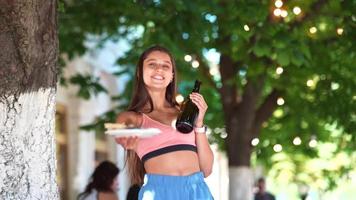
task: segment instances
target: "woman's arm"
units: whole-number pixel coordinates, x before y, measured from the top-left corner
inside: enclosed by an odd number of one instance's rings
[[[206,134],[202,133],[196,133],[196,142],[198,154],[200,168],[204,174],[204,177],[208,177],[212,172],[213,161],[214,159],[213,153],[210,147]]]
[[[122,112],[117,116],[116,121],[118,123],[124,124],[128,126],[132,126],[139,127],[141,124],[141,115],[132,111],[124,111],[126,112]]]
[[[207,136],[205,133],[195,133],[196,135],[196,142],[198,154],[200,168],[203,173],[204,173],[204,177],[208,177],[212,172],[212,171],[214,156],[209,144]],[[194,104],[198,106],[199,112],[195,125],[195,127],[202,127],[203,125],[203,121],[205,114],[206,111],[208,107],[202,95],[198,93],[193,93],[189,96]]]
[[[142,119],[140,115],[134,112],[123,112],[119,114],[116,120],[117,123],[126,124],[124,125],[137,127],[141,126]],[[137,145],[138,141],[138,137],[136,136],[132,137],[132,136],[128,137],[116,137],[115,140],[117,143],[121,145],[126,149],[136,150]]]

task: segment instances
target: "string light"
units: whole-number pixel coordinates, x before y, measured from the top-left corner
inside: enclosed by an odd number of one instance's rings
[[[186,62],[190,62],[192,60],[192,56],[188,55],[186,55],[185,54],[184,59]]]
[[[342,29],[344,28],[339,28],[338,27],[337,32],[338,35],[342,35],[344,30]]]
[[[312,80],[308,80],[306,84],[307,84],[308,87],[312,87],[314,85],[314,81]]]
[[[281,152],[283,148],[282,149],[282,145],[278,144],[276,144],[273,146],[273,150],[276,152]]]
[[[259,139],[258,138],[254,138],[251,142],[252,146],[257,146],[259,143]]]
[[[184,101],[184,97],[180,94],[177,94],[175,98],[176,100],[179,104],[183,102]]]
[[[199,62],[195,60],[192,62],[192,67],[194,68],[198,68],[199,66]]]
[[[275,5],[277,8],[281,8],[283,6],[283,2],[281,0],[277,0],[275,1]]]
[[[249,31],[250,29],[248,25],[244,25],[244,29],[245,31]]]
[[[302,142],[300,138],[301,137],[295,137],[293,140],[293,144],[297,146],[301,144]]]
[[[311,139],[309,143],[309,146],[313,148],[315,148],[317,145],[317,140],[315,139]]]
[[[273,13],[274,13],[274,15],[278,17],[279,16],[281,15],[282,10],[278,8],[276,9],[275,9]]]
[[[283,69],[282,67],[277,67],[276,69],[276,73],[280,75],[281,74],[282,74],[284,70]]]
[[[288,12],[286,10],[282,10],[281,12],[281,16],[284,18],[288,16]]]
[[[309,30],[309,31],[311,34],[315,34],[317,32],[317,28],[315,27],[311,27]]]
[[[295,15],[299,15],[301,12],[301,8],[297,6],[293,8],[293,12]]]
[[[281,106],[282,105],[285,103],[284,99],[281,97],[280,96],[277,100],[277,104]]]
[[[340,85],[338,83],[334,82],[332,82],[331,85],[331,89],[333,90],[337,90],[338,89]]]
[[[220,137],[224,139],[227,138],[227,134],[228,133],[224,132],[222,133],[221,133]]]

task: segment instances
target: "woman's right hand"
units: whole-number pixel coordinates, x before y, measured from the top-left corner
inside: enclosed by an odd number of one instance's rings
[[[117,143],[121,145],[127,150],[136,150],[136,146],[137,148],[139,138],[136,136],[132,136],[128,137],[116,137],[115,139],[116,143]]]

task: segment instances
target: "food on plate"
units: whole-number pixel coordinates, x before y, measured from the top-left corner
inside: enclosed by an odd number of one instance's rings
[[[116,129],[124,129],[129,127],[122,123],[106,123],[105,122],[104,127],[109,130]]]

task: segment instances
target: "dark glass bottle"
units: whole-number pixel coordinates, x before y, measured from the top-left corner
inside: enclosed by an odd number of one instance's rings
[[[191,132],[193,130],[196,118],[198,115],[199,110],[198,110],[197,106],[193,103],[189,97],[183,102],[181,111],[177,119],[176,124],[176,129],[182,133],[186,134]],[[196,79],[194,87],[192,92],[194,92],[198,93],[200,88],[201,83],[198,79],[197,81]]]

